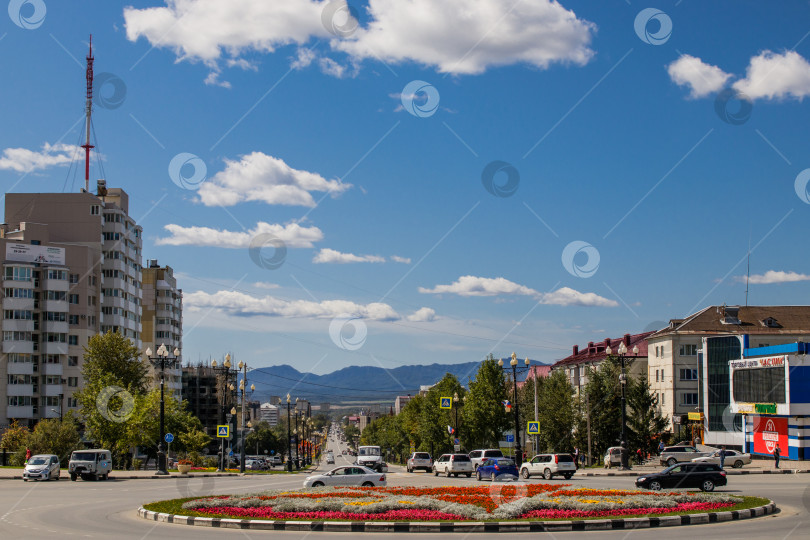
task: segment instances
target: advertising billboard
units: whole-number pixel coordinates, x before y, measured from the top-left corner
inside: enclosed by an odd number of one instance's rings
[[[772,454],[778,442],[783,456],[787,455],[788,449],[788,423],[787,418],[765,417],[753,417],[754,447],[754,452],[762,454]]]
[[[65,249],[61,248],[9,242],[6,245],[6,252],[5,256],[6,260],[23,262],[58,265],[65,265]]]

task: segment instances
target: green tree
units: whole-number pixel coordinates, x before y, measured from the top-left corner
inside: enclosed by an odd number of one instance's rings
[[[645,454],[655,452],[657,444],[655,437],[665,430],[668,424],[667,420],[660,414],[658,399],[651,390],[645,376],[638,379],[629,378],[626,397],[628,410],[629,442],[631,452],[639,447]]]
[[[20,425],[15,419],[5,431],[0,442],[0,446],[11,454],[12,454],[10,464],[17,466],[21,466],[24,461],[25,451],[31,432],[26,426]]]
[[[43,419],[38,422],[26,441],[33,454],[56,454],[62,463],[67,463],[73,450],[81,448],[80,437],[77,424],[71,414],[65,416],[63,420],[55,419]]]
[[[108,374],[114,374],[120,386],[132,393],[143,393],[147,386],[147,376],[150,366],[140,359],[141,352],[126,338],[121,333],[108,331],[104,334],[97,334],[91,337],[85,349],[82,375],[86,381],[97,380]]]
[[[579,407],[581,413],[577,423],[577,443],[583,448],[587,448],[586,442],[587,438],[586,417],[590,410],[590,419],[592,447],[592,457],[596,462],[610,446],[618,446],[621,432],[621,389],[619,383],[620,370],[617,361],[612,358],[608,358],[597,367],[590,369],[587,383],[581,391]]]
[[[147,464],[150,458],[157,458],[158,444],[161,440],[160,433],[160,389],[158,388],[138,397],[132,418],[127,422],[127,429],[123,443],[126,447],[139,446],[147,457]],[[164,399],[164,418],[165,432],[174,434],[176,438],[172,445],[172,451],[185,452],[196,450],[187,446],[187,441],[196,442],[193,437],[186,436],[191,432],[203,431],[201,421],[187,410],[187,402],[177,401],[171,394],[165,394]]]
[[[259,454],[270,453],[271,449],[274,453],[283,450],[282,445],[283,441],[286,440],[286,432],[280,436],[275,432],[267,421],[261,421],[253,425],[253,431],[246,436],[246,450],[249,454],[252,450]],[[286,430],[286,423],[283,428]]]
[[[504,431],[509,428],[513,418],[506,413],[502,402],[508,399],[504,373],[491,353],[488,358],[481,363],[473,381],[469,383],[470,389],[461,412],[463,419],[463,434],[465,447],[469,449],[496,447],[501,439]]]
[[[538,420],[540,424],[539,447],[541,452],[572,452],[574,447],[573,431],[575,423],[576,414],[574,395],[574,391],[563,370],[554,370],[549,377],[543,384],[543,391],[538,394],[538,407],[539,411]]]
[[[435,455],[452,450],[453,438],[449,433],[448,426],[455,426],[455,411],[451,409],[441,409],[440,402],[442,397],[450,397],[452,406],[457,407],[463,403],[466,393],[458,380],[453,374],[448,373],[428,391],[420,409],[420,415],[418,429],[421,442],[420,446]],[[453,395],[458,395],[459,403],[452,403]],[[459,422],[463,421],[463,415],[459,413]]]

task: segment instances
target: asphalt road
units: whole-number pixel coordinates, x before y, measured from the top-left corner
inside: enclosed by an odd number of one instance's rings
[[[322,533],[251,531],[185,526],[150,522],[137,517],[136,510],[142,503],[169,498],[227,493],[249,493],[271,488],[297,488],[302,485],[304,474],[292,476],[287,475],[153,480],[112,480],[105,482],[59,481],[40,483],[4,480],[0,484],[0,538],[16,539],[75,538],[156,540],[161,539],[266,538],[273,535],[293,540],[313,537],[348,537],[357,533]],[[656,539],[683,538],[688,535],[716,539],[759,538],[806,538],[810,517],[810,491],[808,475],[752,475],[730,477],[730,484],[723,491],[764,496],[775,500],[782,511],[776,515],[738,522],[651,530],[545,534],[552,537],[577,538],[583,536],[598,538],[643,539],[655,535]],[[476,478],[445,478],[422,472],[410,474],[394,466],[389,473],[389,485],[476,485]],[[624,488],[632,487],[633,477],[575,477],[567,483],[577,486]],[[470,534],[421,534],[419,538],[464,538]],[[336,451],[336,466],[347,463],[348,459]],[[367,534],[363,537],[391,539],[392,534]],[[480,538],[504,535],[473,534],[473,538]]]

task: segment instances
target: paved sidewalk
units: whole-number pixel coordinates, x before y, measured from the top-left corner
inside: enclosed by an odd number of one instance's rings
[[[121,470],[113,470],[110,474],[110,479],[115,479],[119,480],[128,479],[170,479],[194,477],[224,477],[247,476],[260,476],[262,473],[217,472],[192,472],[187,475],[182,475],[176,472],[171,472],[166,476],[160,476],[156,475],[154,470],[133,470],[129,471]],[[18,480],[22,479],[23,468],[0,468],[0,480]],[[311,474],[316,468],[308,470],[304,469],[288,474]],[[69,475],[65,469],[61,469],[61,480],[69,479]]]

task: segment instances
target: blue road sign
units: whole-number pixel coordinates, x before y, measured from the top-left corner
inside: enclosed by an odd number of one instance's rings
[[[229,425],[218,425],[217,428],[217,437],[220,438],[229,438]]]
[[[452,398],[450,397],[440,397],[440,408],[445,409],[451,409],[452,407]]]
[[[232,449],[229,453],[229,456],[232,457],[234,456],[234,453]]]
[[[532,435],[538,435],[539,433],[539,422],[535,421],[529,421],[527,424],[527,434]]]
[[[169,443],[173,442],[174,438],[173,434],[169,433],[167,433],[164,438],[165,442]]]
[[[506,442],[514,443],[514,434],[507,434],[505,437]]]
[[[270,454],[272,455],[276,452],[274,450],[270,450]]]
[[[459,445],[460,443],[460,442],[459,438],[455,438],[454,441],[454,445]]]

